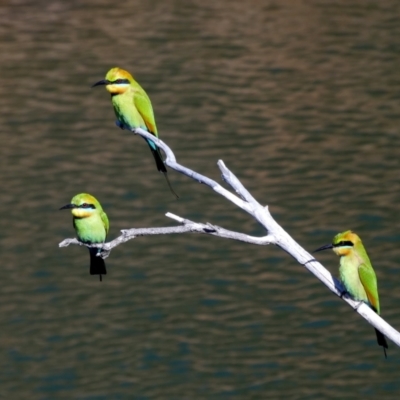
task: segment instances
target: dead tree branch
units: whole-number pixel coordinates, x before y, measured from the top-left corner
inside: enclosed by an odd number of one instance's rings
[[[98,247],[103,249],[101,256],[105,258],[109,255],[111,249],[138,236],[180,233],[201,233],[245,242],[260,245],[275,244],[291,256],[308,270],[335,294],[346,302],[373,326],[400,347],[400,333],[396,330],[364,303],[355,301],[347,295],[341,283],[320,263],[309,253],[298,244],[272,217],[267,206],[263,206],[255,200],[234,174],[226,167],[222,160],[217,162],[222,174],[222,179],[230,185],[236,194],[229,191],[213,180],[177,163],[176,158],[169,146],[148,132],[139,128],[132,131],[136,134],[151,140],[164,151],[166,158],[165,162],[168,167],[212,188],[216,192],[248,213],[253,217],[264,227],[268,234],[260,238],[253,237],[209,224],[196,223],[168,213],[167,216],[178,221],[183,226],[160,228],[147,228],[123,230],[121,236],[108,243],[88,246],[89,247]],[[70,244],[84,245],[76,239],[65,239],[59,246],[64,247]]]

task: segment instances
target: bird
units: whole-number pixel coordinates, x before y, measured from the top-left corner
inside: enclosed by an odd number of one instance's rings
[[[60,210],[66,209],[70,209],[73,216],[73,223],[78,239],[85,244],[89,244],[104,243],[109,230],[109,221],[107,216],[98,200],[93,196],[87,193],[81,193],[74,196],[70,203],[60,208]],[[105,262],[103,258],[96,255],[101,252],[101,248],[89,248],[90,256],[90,275],[99,275],[100,282],[102,280],[102,276],[107,274]]]
[[[104,79],[93,84],[92,88],[97,86],[104,85],[106,89],[111,95],[111,100],[117,120],[116,125],[122,129],[126,128],[129,129],[142,128],[158,138],[158,134],[152,105],[149,97],[145,91],[133,77],[129,72],[118,67],[113,67],[107,73]],[[158,171],[162,172],[172,193],[178,199],[179,197],[173,189],[167,175],[167,169],[164,163],[160,150],[152,140],[145,139],[149,146],[155,160]]]
[[[332,243],[318,248],[314,252],[331,249],[340,257],[340,265],[339,270],[340,278],[346,290],[354,300],[364,302],[374,311],[379,315],[380,313],[380,305],[378,292],[376,275],[364,246],[359,236],[350,230],[338,234],[334,237]],[[388,346],[385,336],[379,330],[375,329],[378,344],[383,347],[385,358],[387,357],[386,350]]]

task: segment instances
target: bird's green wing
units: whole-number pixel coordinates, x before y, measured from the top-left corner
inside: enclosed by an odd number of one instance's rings
[[[358,269],[360,280],[364,288],[371,305],[379,315],[380,312],[380,306],[377,285],[377,281],[375,273],[372,266],[364,264],[360,264]]]
[[[153,133],[157,138],[158,136],[157,129],[155,121],[154,114],[151,102],[146,92],[142,89],[143,90],[135,91],[134,97],[134,103],[136,108],[143,119],[149,132]]]
[[[107,215],[103,210],[100,215],[101,217],[102,222],[103,222],[106,233],[107,234],[108,234],[109,228],[109,221]]]

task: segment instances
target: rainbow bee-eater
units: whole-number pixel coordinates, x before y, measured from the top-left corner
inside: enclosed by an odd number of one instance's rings
[[[81,193],[73,197],[70,204],[67,204],[59,209],[70,209],[73,216],[73,224],[78,238],[82,243],[91,244],[104,243],[109,229],[109,223],[108,218],[101,205],[95,197],[86,193]],[[102,250],[99,248],[89,248],[90,256],[90,275],[99,275],[100,281],[102,280],[102,275],[107,274],[104,259],[96,255]]]
[[[365,302],[369,306],[378,314],[380,314],[380,306],[378,292],[376,275],[367,253],[359,236],[350,230],[337,234],[333,239],[332,244],[326,245],[319,248],[314,251],[319,251],[327,249],[332,249],[340,258],[340,265],[339,270],[340,278],[346,290],[354,300]],[[384,353],[386,358],[387,341],[385,337],[379,330],[375,329],[378,344],[383,347]]]
[[[152,105],[149,96],[129,72],[118,67],[114,67],[107,72],[105,79],[95,83],[92,87],[104,85],[106,89],[111,95],[111,99],[115,114],[117,118],[116,124],[122,129],[126,128],[130,129],[141,128],[152,134],[158,138],[158,133],[156,125]],[[155,160],[158,171],[163,173],[171,191],[178,199],[179,197],[172,188],[167,175],[167,170],[162,157],[160,150],[153,141],[146,139]]]

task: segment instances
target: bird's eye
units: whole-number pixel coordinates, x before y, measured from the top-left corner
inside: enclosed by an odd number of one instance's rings
[[[114,83],[118,84],[123,83],[123,80],[121,79],[117,79]]]
[[[80,206],[85,208],[88,207],[88,204],[86,203],[84,203]]]
[[[338,243],[338,246],[349,246],[351,247],[355,245],[350,241],[342,241]]]

